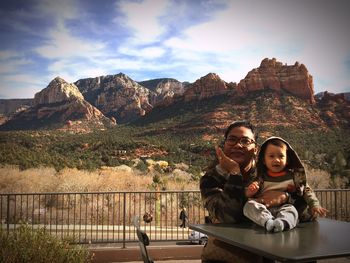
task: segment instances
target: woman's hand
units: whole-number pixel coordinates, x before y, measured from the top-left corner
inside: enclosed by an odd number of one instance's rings
[[[221,167],[223,169],[228,173],[233,174],[240,174],[240,169],[239,164],[230,158],[226,156],[222,149],[220,147],[216,146],[215,148],[218,160]]]
[[[272,190],[264,193],[263,194],[263,195],[256,199],[256,201],[263,204],[267,207],[270,207],[279,206],[286,203],[288,198],[285,192],[281,191],[279,191]]]

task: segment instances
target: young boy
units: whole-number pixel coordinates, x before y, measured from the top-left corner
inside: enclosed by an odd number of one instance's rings
[[[297,154],[287,142],[281,138],[277,137],[271,137],[262,144],[259,154],[257,164],[257,181],[252,182],[245,190],[246,195],[249,199],[246,203],[243,210],[245,216],[257,224],[265,227],[268,232],[279,232],[291,229],[295,227],[299,220],[301,221],[315,219],[318,215],[325,216],[328,211],[324,208],[320,206],[318,199],[306,182],[306,177],[305,170]],[[263,199],[258,197],[263,193],[270,190],[284,190],[289,198],[289,203],[276,207],[269,207],[269,204],[265,204]],[[309,215],[305,219],[306,211]],[[309,211],[306,210],[308,205]]]

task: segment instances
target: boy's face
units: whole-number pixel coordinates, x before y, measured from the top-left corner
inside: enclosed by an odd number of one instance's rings
[[[286,166],[287,162],[287,146],[285,145],[281,146],[277,146],[272,144],[268,144],[265,151],[264,158],[264,162],[268,170],[275,173],[283,171]]]

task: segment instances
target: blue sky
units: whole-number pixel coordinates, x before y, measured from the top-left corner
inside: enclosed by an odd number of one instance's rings
[[[315,93],[327,90],[333,92],[350,92],[350,2],[346,0],[215,0],[147,0],[143,1],[89,0],[1,0],[0,8],[0,98],[33,98],[35,93],[45,88],[54,77],[59,76],[70,82],[83,78],[115,74],[122,72],[137,81],[167,77],[192,82],[210,72],[216,73],[227,82],[239,82],[251,70],[259,66],[262,59],[275,57],[278,61],[291,65],[298,61],[305,64],[314,79]]]

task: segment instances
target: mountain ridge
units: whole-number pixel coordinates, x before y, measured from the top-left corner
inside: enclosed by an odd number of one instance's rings
[[[82,130],[83,128],[88,131],[98,128],[102,129],[108,126],[113,126],[115,123],[111,120],[107,118],[96,108],[85,100],[83,96],[75,85],[68,83],[60,77],[55,77],[45,89],[35,94],[32,106],[16,114],[10,119],[0,126],[0,129],[5,130],[12,130],[23,129],[24,124],[26,129],[33,129],[50,127],[54,129],[75,130]]]
[[[36,129],[34,120],[31,125],[30,116],[35,108],[67,102],[71,100],[82,100],[87,105],[91,105],[93,111],[97,110],[106,123],[124,123],[133,122],[138,120],[154,111],[162,110],[181,101],[188,103],[192,101],[201,101],[219,96],[226,96],[236,101],[247,99],[257,93],[264,91],[271,91],[278,97],[285,93],[289,94],[306,102],[306,105],[314,105],[319,111],[316,118],[321,117],[320,121],[327,120],[330,126],[339,125],[346,128],[349,124],[349,102],[347,94],[334,94],[326,92],[318,96],[314,96],[312,76],[308,72],[306,66],[297,62],[293,65],[285,65],[275,59],[264,58],[258,68],[253,69],[238,83],[227,83],[214,73],[209,73],[192,83],[186,83],[180,82],[175,79],[167,78],[136,82],[123,73],[82,79],[70,84],[58,77],[51,81],[47,87],[36,94],[31,107],[23,111],[21,119],[19,114],[12,115],[8,121],[1,125],[0,129],[7,129],[11,123],[18,122],[14,129],[20,129],[26,126]],[[70,120],[64,118],[61,122],[53,126],[65,129]],[[37,128],[54,128],[43,122]],[[37,110],[37,115],[46,112],[47,108]],[[101,125],[101,129],[106,128]]]

